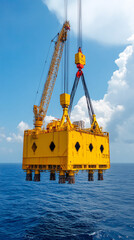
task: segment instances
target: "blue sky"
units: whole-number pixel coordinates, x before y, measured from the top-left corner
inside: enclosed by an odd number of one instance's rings
[[[36,94],[40,79],[43,67],[51,40],[61,29],[64,15],[64,8],[60,7],[60,13],[57,9],[60,0],[57,1],[57,7],[53,0],[48,1],[36,0],[12,0],[1,0],[0,3],[0,88],[0,110],[1,114],[0,123],[0,162],[22,162],[22,139],[24,126],[32,128],[33,124],[33,104],[38,104],[42,91],[43,85],[45,81],[54,45],[52,45],[36,102],[35,103]],[[112,116],[107,121],[104,113],[105,109],[103,109],[102,117],[100,117],[97,104],[100,100],[104,99],[104,95],[108,93],[108,83],[116,70],[121,67],[114,61],[119,58],[119,54],[125,50],[128,44],[126,40],[125,32],[117,34],[125,37],[123,40],[114,36],[113,30],[111,27],[111,35],[107,36],[105,31],[103,42],[103,33],[95,34],[96,29],[92,30],[92,34],[87,35],[90,30],[90,25],[85,31],[85,23],[83,19],[83,52],[86,56],[86,65],[84,69],[85,78],[87,83],[90,95],[93,100],[95,109],[98,114],[98,118],[105,117],[104,122],[106,122],[106,128],[111,134],[112,147],[111,152],[112,158],[112,162],[126,162],[125,158],[122,160],[123,153],[120,152],[124,145],[119,144],[118,137],[114,135],[113,128],[119,129],[119,125],[116,118]],[[69,34],[69,93],[70,93],[77,69],[74,63],[74,56],[77,51],[77,38],[75,30],[78,24],[73,21],[73,17],[71,17],[72,28]],[[57,117],[61,117],[62,111],[59,101],[59,94],[62,93],[63,80],[62,71],[63,62],[61,62],[57,80],[55,85],[47,115]],[[84,94],[81,84],[78,88],[74,103],[75,108],[73,112],[73,118],[78,115],[77,108],[78,102]],[[132,155],[130,151],[133,147],[132,143],[126,147],[129,149],[129,156],[130,162],[133,162]],[[116,106],[126,106],[118,101],[112,105],[111,112]],[[122,121],[121,125],[126,124],[123,121],[124,115],[119,116]],[[120,112],[122,108],[118,107],[116,111]],[[133,32],[129,31],[128,36],[129,38]],[[112,43],[110,38],[113,33],[113,41]],[[84,104],[82,99],[79,104]],[[100,105],[100,109],[104,107],[104,105]],[[108,103],[113,104],[110,99]],[[129,112],[133,113],[131,107]],[[128,140],[133,140],[130,136]],[[98,24],[93,22],[94,26]],[[117,150],[116,145],[119,145]],[[85,119],[87,117],[85,112]],[[102,23],[102,28],[104,23]]]

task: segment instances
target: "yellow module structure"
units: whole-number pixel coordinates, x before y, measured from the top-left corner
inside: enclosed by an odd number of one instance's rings
[[[108,133],[101,132],[95,134],[92,128],[88,129],[81,129],[76,125],[72,125],[68,114],[68,108],[70,101],[70,94],[61,94],[60,97],[60,101],[63,108],[63,115],[61,121],[53,121],[52,123],[48,124],[46,130],[38,129],[28,130],[24,132],[24,138],[23,161],[23,168],[27,173],[27,180],[32,180],[32,172],[34,172],[34,180],[39,182],[40,178],[40,171],[50,170],[50,180],[55,180],[55,172],[59,172],[59,183],[65,183],[66,179],[70,183],[74,183],[75,181],[74,175],[80,170],[88,170],[88,179],[89,181],[93,180],[93,174],[95,170],[98,170],[98,180],[103,180],[103,170],[110,168],[109,140],[109,136]]]

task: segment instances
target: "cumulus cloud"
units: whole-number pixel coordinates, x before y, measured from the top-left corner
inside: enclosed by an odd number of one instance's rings
[[[16,129],[16,132],[14,133],[4,134],[6,133],[0,133],[0,141],[5,140],[9,143],[12,142],[16,142],[20,143],[18,142],[22,143],[23,142],[23,138],[24,130],[25,130],[29,129],[29,125],[26,123],[22,121],[18,124],[18,125]]]
[[[118,68],[113,74],[111,78],[108,83],[108,87],[107,92],[102,99],[96,101],[94,100],[92,101],[99,125],[103,127],[103,129],[110,132],[111,143],[112,141],[117,147],[116,143],[121,144],[128,144],[127,148],[129,149],[128,145],[129,146],[134,143],[134,109],[133,105],[134,101],[134,48],[134,41],[132,36],[129,40],[131,40],[132,44],[128,45],[123,52],[119,54],[119,58],[115,60],[115,62]],[[73,120],[77,118],[85,120],[87,128],[89,126],[89,122],[87,109],[85,97],[82,97],[74,107],[71,118]],[[117,148],[114,146],[115,150]],[[122,146],[124,145],[120,145],[120,147]]]
[[[97,116],[97,120],[100,126],[103,127],[104,130],[108,129],[107,128],[108,123],[110,122],[113,116],[113,115],[117,114],[121,111],[123,111],[124,107],[120,105],[115,106],[110,103],[109,101],[105,101],[105,99],[101,99],[96,101],[94,100],[92,100],[93,107],[96,115]],[[71,114],[71,120],[72,122],[76,120],[83,120],[85,121],[85,125],[86,127],[90,127],[90,121],[87,109],[87,105],[85,96],[84,96],[78,101],[77,105],[75,105]]]
[[[83,37],[86,37],[87,39],[91,39],[107,44],[122,44],[126,43],[128,37],[134,33],[134,16],[133,12],[134,6],[134,1],[132,0],[94,0],[95,1],[89,0],[82,0],[82,17],[83,33]],[[53,12],[57,17],[61,24],[65,20],[64,1],[62,0],[42,0],[47,6],[49,10]],[[74,33],[77,34],[78,18],[77,14],[78,12],[77,0],[68,0],[68,18],[71,24],[71,28]]]
[[[3,133],[0,133],[0,141],[2,141],[2,139],[3,139],[7,136]]]
[[[0,142],[2,142],[6,137],[4,130],[4,127],[0,127]]]
[[[7,142],[23,142],[23,136],[19,134],[11,133],[10,136],[9,136],[6,138]]]
[[[29,125],[26,123],[22,121],[18,124],[17,128],[19,131],[19,132],[23,134],[25,132],[23,131],[29,129]]]
[[[54,120],[56,120],[56,118],[50,115],[48,116],[46,116],[44,120],[46,126],[49,122],[50,122]]]
[[[12,141],[12,137],[6,137],[7,142],[11,142]]]

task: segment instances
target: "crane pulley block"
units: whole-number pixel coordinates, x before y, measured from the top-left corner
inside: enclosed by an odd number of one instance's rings
[[[70,95],[65,93],[64,93],[60,95],[60,103],[62,107],[67,107],[67,109],[70,104]]]
[[[86,64],[86,60],[85,55],[81,52],[79,52],[75,54],[75,64],[80,64],[84,66]]]

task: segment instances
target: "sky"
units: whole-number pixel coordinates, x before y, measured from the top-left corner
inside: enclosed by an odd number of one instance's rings
[[[60,30],[65,19],[64,0],[18,0],[1,0],[0,3],[0,114],[0,163],[6,162],[10,163],[14,162],[18,163],[22,163],[23,141],[23,134],[25,129],[33,128],[33,105],[39,103],[55,44],[50,42]],[[134,106],[133,108],[134,97],[134,13],[133,15],[134,3],[132,0],[93,0],[82,0],[82,50],[86,57],[86,64],[83,71],[93,105],[99,125],[102,126],[104,131],[108,131],[110,136],[110,150],[112,163],[133,163],[134,149]],[[68,6],[67,15],[70,22],[71,28],[68,38],[69,46],[69,92],[70,94],[77,69],[74,62],[74,56],[78,49],[77,43],[78,25],[78,5],[76,0],[68,0]],[[62,115],[62,110],[60,105],[59,96],[63,91],[63,69],[64,63],[62,58],[59,70],[58,75],[47,114],[46,123],[53,117],[60,118]],[[89,121],[84,93],[81,82],[80,82],[76,93],[71,117],[71,121],[78,120],[84,120],[87,126],[89,126]],[[48,55],[49,45],[50,50]]]

